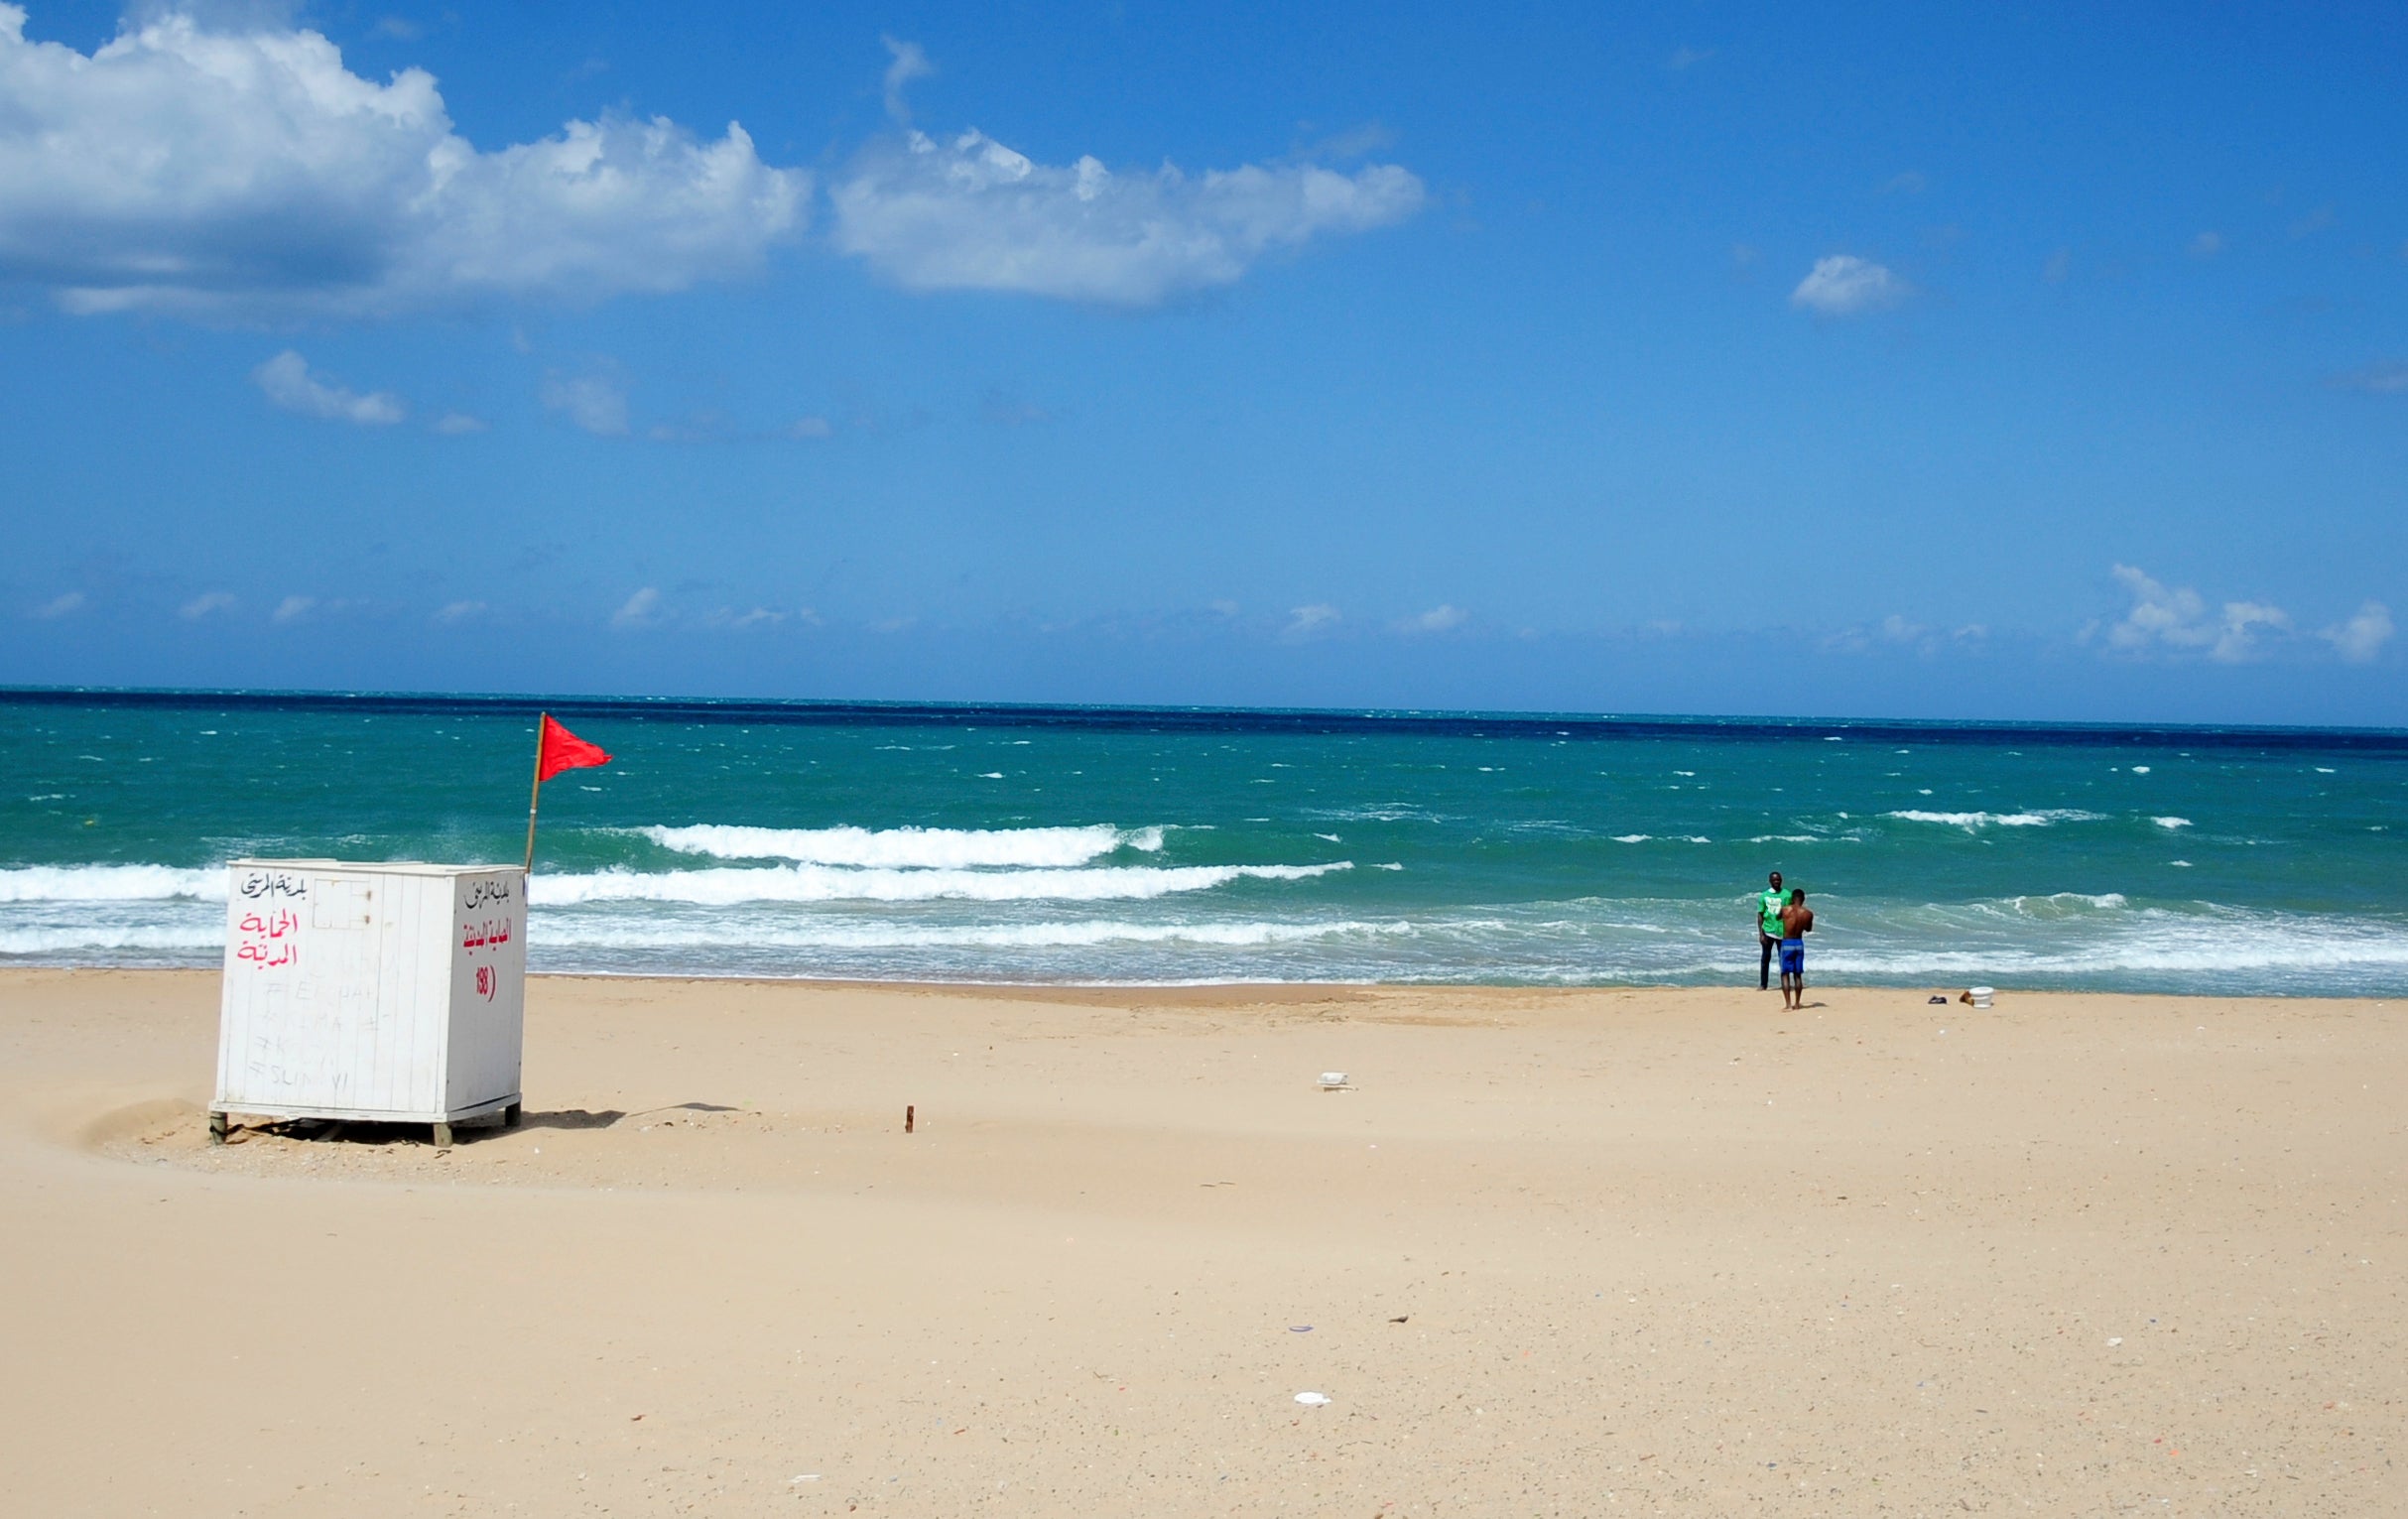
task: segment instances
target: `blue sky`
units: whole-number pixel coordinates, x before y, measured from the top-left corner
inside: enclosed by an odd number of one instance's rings
[[[2408,616],[2408,20],[2396,7],[1946,10],[1676,4],[1651,7],[680,6],[0,8],[0,681],[2408,724],[2394,610]]]

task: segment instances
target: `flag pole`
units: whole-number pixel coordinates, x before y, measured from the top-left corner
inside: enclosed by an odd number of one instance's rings
[[[531,790],[525,861],[525,871],[531,878],[536,835],[537,814],[541,787],[545,728],[548,713],[539,713],[536,753]]]

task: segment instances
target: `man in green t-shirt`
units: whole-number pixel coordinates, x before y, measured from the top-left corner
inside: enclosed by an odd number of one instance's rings
[[[1788,904],[1788,897],[1783,888],[1783,878],[1778,870],[1770,873],[1768,888],[1753,899],[1757,935],[1760,947],[1760,989],[1771,989],[1770,971],[1773,957],[1784,932],[1781,913]]]

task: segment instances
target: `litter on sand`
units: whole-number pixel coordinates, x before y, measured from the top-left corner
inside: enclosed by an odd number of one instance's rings
[[[1300,1404],[1316,1407],[1326,1405],[1331,1401],[1328,1395],[1317,1391],[1304,1391],[1295,1395],[1295,1401]]]
[[[1295,1325],[1289,1327],[1291,1332],[1300,1333],[1312,1332],[1314,1327],[1310,1325]]]
[[[1342,1072],[1325,1072],[1319,1076],[1319,1084],[1323,1089],[1333,1090],[1345,1088],[1348,1084],[1348,1075]]]

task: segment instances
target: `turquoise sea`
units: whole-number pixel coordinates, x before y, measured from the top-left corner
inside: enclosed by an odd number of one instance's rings
[[[1569,984],[1752,981],[1757,961],[1746,899],[1778,867],[1821,913],[1809,974],[1860,983],[2380,995],[2408,990],[2408,734],[1449,714],[22,692],[0,692],[0,964],[209,965],[221,954],[224,859],[244,855],[482,861],[519,859],[539,706],[618,757],[547,785],[530,931],[530,964],[554,971],[1086,982],[1389,981]]]

